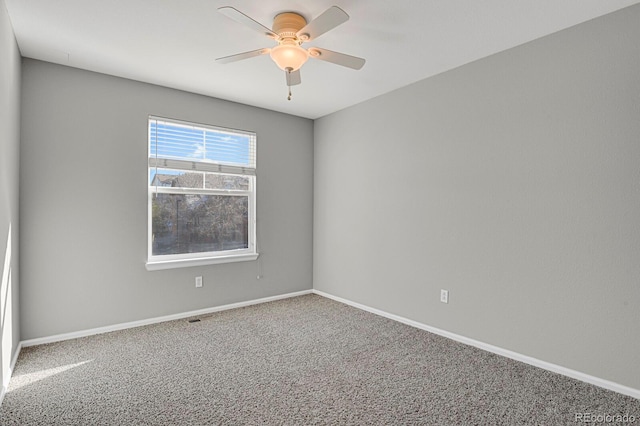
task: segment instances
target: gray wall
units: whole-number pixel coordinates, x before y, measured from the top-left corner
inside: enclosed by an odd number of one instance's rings
[[[439,75],[315,121],[314,135],[314,288],[429,325],[638,389],[640,389],[640,221],[640,6],[634,6]],[[450,304],[439,303],[440,288],[450,290]]]
[[[312,288],[312,231],[313,121],[151,85],[32,60],[24,59],[23,66],[21,172],[21,336],[23,340],[155,317],[308,289]],[[260,258],[256,261],[148,272],[145,268],[147,242],[147,119],[149,114],[254,131],[258,137],[257,179],[258,239]],[[193,278],[203,275],[204,287],[196,290]]]
[[[0,289],[2,303],[0,307],[0,366],[0,386],[7,380],[9,365],[20,339],[19,330],[19,316],[18,295],[19,259],[18,255],[19,227],[18,213],[19,201],[19,168],[20,112],[21,62],[20,55],[5,5],[4,0],[0,0]]]

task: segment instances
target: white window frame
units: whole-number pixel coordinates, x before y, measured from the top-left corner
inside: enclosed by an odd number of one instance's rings
[[[147,125],[149,156],[148,167],[146,177],[148,192],[147,206],[148,240],[148,251],[146,269],[151,271],[157,270],[256,260],[258,257],[256,237],[256,184],[255,167],[249,169],[245,175],[243,167],[239,172],[237,166],[231,166],[212,162],[190,161],[183,159],[175,159],[159,158],[156,153],[151,152],[151,135],[149,129],[153,120],[174,124],[183,125],[220,132],[240,134],[249,134],[253,136],[254,152],[256,141],[255,133],[184,121],[153,116],[149,116]],[[248,198],[248,247],[243,249],[208,252],[161,255],[153,255],[152,202],[155,193],[160,194],[179,194],[239,196]],[[193,172],[210,172],[224,174],[233,174],[249,178],[249,186],[248,190],[235,190],[196,188],[182,188],[154,186],[149,182],[149,171],[155,169],[169,169]]]

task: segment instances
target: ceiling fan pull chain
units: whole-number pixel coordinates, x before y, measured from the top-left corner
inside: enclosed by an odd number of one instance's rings
[[[291,76],[292,68],[288,67],[287,67],[285,71],[286,73],[286,78],[288,89],[288,95],[287,100],[290,101],[292,96],[291,89]]]

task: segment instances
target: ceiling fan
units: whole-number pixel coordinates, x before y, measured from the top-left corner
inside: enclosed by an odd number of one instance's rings
[[[365,59],[316,47],[305,49],[300,45],[313,40],[348,20],[350,16],[337,6],[333,6],[308,23],[302,15],[294,12],[284,12],[275,16],[271,30],[233,7],[225,6],[218,9],[220,13],[276,41],[277,45],[271,48],[264,48],[219,58],[215,60],[223,64],[268,54],[280,69],[285,71],[286,81],[289,91],[288,100],[291,100],[291,86],[301,84],[300,67],[311,57],[357,70],[361,69],[365,63]]]

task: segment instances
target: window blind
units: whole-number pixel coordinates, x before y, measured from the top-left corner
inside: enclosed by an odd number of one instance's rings
[[[217,172],[231,174],[256,175],[256,133],[204,125],[196,125],[171,119],[149,116],[149,167],[156,167],[207,172]]]

